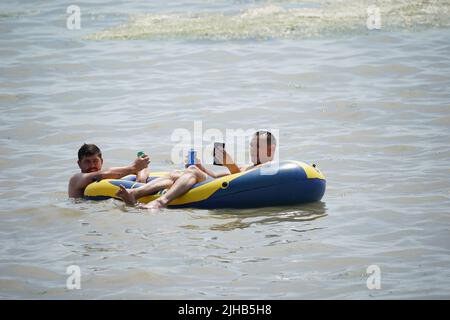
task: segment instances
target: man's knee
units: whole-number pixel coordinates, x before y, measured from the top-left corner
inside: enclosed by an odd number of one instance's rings
[[[169,178],[165,180],[166,188],[171,188],[169,187],[173,186],[174,182],[174,179],[171,179]]]
[[[200,171],[195,165],[192,165],[190,166],[184,171],[187,172],[191,173],[196,174]]]
[[[177,180],[182,174],[182,172],[177,170],[176,171],[170,172],[167,177],[168,178],[172,180],[173,182]]]
[[[206,180],[207,176],[206,173],[205,173],[196,167],[197,166],[191,165],[186,170],[186,172],[188,172],[192,173],[195,177],[197,181],[197,182],[201,182],[205,180]]]

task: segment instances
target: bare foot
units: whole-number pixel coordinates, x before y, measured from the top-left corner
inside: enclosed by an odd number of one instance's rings
[[[168,205],[160,198],[158,198],[148,203],[145,207],[148,209],[161,209],[166,207]]]
[[[126,204],[130,206],[134,206],[136,203],[136,198],[135,200],[133,189],[128,190],[122,185],[119,186],[120,189],[117,191],[116,196],[120,197]]]

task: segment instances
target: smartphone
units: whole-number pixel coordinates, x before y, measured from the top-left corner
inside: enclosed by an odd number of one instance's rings
[[[225,149],[225,143],[223,143],[215,142],[214,145],[213,155],[214,161],[213,165],[223,165],[225,161],[225,159],[222,159],[221,163],[217,163],[216,160],[216,150],[221,149],[223,152]]]

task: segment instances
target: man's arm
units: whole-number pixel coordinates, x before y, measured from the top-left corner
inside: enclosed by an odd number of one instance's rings
[[[197,159],[197,163],[196,166],[201,170],[208,174],[210,176],[214,178],[216,178],[245,171],[240,168],[236,165],[231,157],[226,151],[218,149],[215,156],[216,163],[222,163],[223,160],[224,162],[222,165],[228,169],[230,173],[216,173],[204,167]]]
[[[224,162],[223,165],[224,166],[230,171],[230,174],[233,174],[241,172],[241,170],[236,164],[229,154],[224,150],[218,150],[216,156],[216,161],[217,163],[221,163],[223,161],[221,160],[222,158]]]
[[[204,167],[201,163],[196,164],[196,165],[200,170],[204,172],[208,175],[215,179],[221,177],[225,176],[230,175],[230,173],[224,172],[220,173],[216,173],[213,171],[209,169]]]
[[[74,175],[70,180],[68,193],[69,197],[78,198],[83,196],[84,190],[90,183],[104,179],[111,179],[120,178],[127,175],[135,173],[131,166],[127,167],[120,167],[112,168],[105,170],[88,173],[79,173]]]
[[[148,166],[149,158],[147,157],[144,158],[137,158],[131,165],[124,167],[115,167],[104,170],[88,173],[80,173],[76,174],[70,179],[68,191],[69,197],[73,197],[76,198],[84,196],[84,190],[90,183],[104,179],[117,179],[130,174],[136,174],[147,166]]]
[[[136,174],[136,182],[142,183],[146,183],[149,176],[149,171],[148,167],[145,167]],[[146,158],[150,159],[148,155],[144,154],[145,155],[141,155],[137,154],[142,158]],[[150,164],[150,161],[149,162]]]
[[[241,168],[240,168],[234,163],[227,163],[223,165],[229,170],[231,174],[239,173],[240,172],[244,171],[246,170],[241,170]]]

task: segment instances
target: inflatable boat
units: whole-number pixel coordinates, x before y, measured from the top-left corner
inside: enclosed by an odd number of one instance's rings
[[[251,208],[271,206],[292,205],[320,201],[325,193],[326,181],[322,173],[315,167],[302,162],[294,161],[283,161],[276,163],[267,163],[244,172],[233,174],[215,179],[211,178],[196,184],[185,194],[169,203],[168,208],[202,208],[206,209],[225,208]],[[135,182],[135,176],[128,176],[121,179],[106,179],[89,184],[86,188],[84,194],[86,199],[93,200],[103,200],[114,198],[122,200],[115,195],[121,185],[128,189],[137,188],[144,184]],[[147,203],[159,197],[168,190],[163,190],[136,200],[142,203]],[[168,172],[155,172],[150,174],[149,181],[168,174]]]

